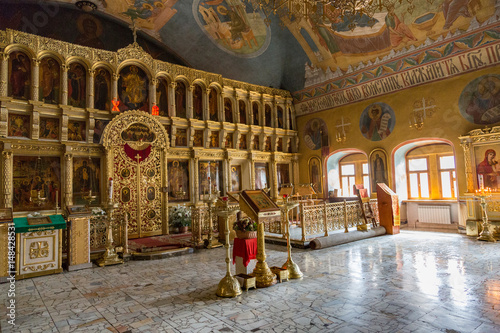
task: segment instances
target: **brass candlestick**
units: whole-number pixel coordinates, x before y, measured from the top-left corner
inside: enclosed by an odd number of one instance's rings
[[[113,214],[114,210],[118,207],[118,203],[113,203],[110,199],[109,201],[104,207],[107,215],[106,226],[107,239],[106,242],[106,249],[101,258],[96,261],[97,265],[101,267],[109,265],[122,264],[124,259],[119,258],[115,250],[113,243],[114,243],[113,236],[113,225],[114,221]]]
[[[239,283],[237,279],[232,276],[230,269],[230,255],[229,232],[229,217],[233,214],[239,211],[239,206],[235,206],[231,207],[228,206],[228,198],[224,197],[222,201],[222,205],[218,209],[217,215],[224,218],[225,228],[225,238],[226,258],[225,257],[226,265],[226,274],[224,278],[220,281],[217,288],[216,295],[222,297],[235,297],[242,294],[242,291]]]
[[[263,288],[271,286],[277,283],[276,275],[272,272],[265,261],[266,257],[265,250],[265,239],[264,222],[258,222],[257,233],[257,261],[256,266],[252,274],[256,279],[256,284],[257,288]]]
[[[298,279],[303,277],[303,274],[297,264],[293,262],[291,255],[290,233],[289,229],[289,225],[288,214],[290,210],[298,206],[298,203],[289,203],[287,194],[284,197],[284,204],[281,208],[284,213],[286,229],[287,246],[288,256],[287,261],[283,264],[282,268],[288,270],[288,277],[292,279]]]
[[[41,197],[41,191],[39,190],[37,190],[37,197],[32,201],[38,206],[42,206],[45,202],[48,199],[45,197]]]
[[[92,190],[89,190],[89,191],[88,195],[84,196],[83,197],[84,200],[87,201],[87,207],[90,207],[91,203],[98,197],[96,195],[92,195]]]
[[[488,190],[482,189],[478,193],[477,191],[476,195],[480,200],[480,205],[482,208],[483,215],[482,220],[483,220],[482,225],[483,230],[482,231],[477,239],[478,240],[492,242],[496,242],[496,241],[492,234],[491,234],[489,226],[490,224],[488,220],[487,211],[487,207],[486,198],[492,197],[491,196],[491,190],[487,189]]]
[[[204,243],[206,248],[210,249],[220,247],[223,245],[217,241],[219,240],[213,238],[213,225],[212,208],[215,203],[218,199],[217,200],[218,195],[216,194],[209,194],[208,199],[204,201],[206,202],[208,206],[209,224],[209,231],[208,238]]]

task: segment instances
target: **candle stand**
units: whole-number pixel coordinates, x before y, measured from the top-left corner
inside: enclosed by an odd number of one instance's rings
[[[205,201],[208,207],[209,225],[209,230],[208,237],[205,241],[204,244],[206,248],[210,249],[220,247],[224,245],[220,243],[219,244],[218,240],[213,237],[213,207],[215,203],[216,203],[218,199],[218,195],[216,194],[212,194],[210,193],[208,197]]]
[[[230,207],[228,204],[228,198],[224,197],[221,202],[219,207],[217,207],[217,216],[224,218],[225,228],[225,238],[226,258],[225,257],[226,265],[226,274],[224,278],[220,281],[217,288],[216,295],[222,297],[235,297],[241,295],[242,291],[239,283],[237,279],[231,274],[230,265],[230,254],[229,231],[229,217],[233,214],[240,210],[238,206],[235,205]]]
[[[107,240],[106,241],[106,249],[101,258],[96,261],[97,265],[101,267],[109,265],[122,264],[124,260],[119,257],[115,250],[113,243],[114,243],[113,236],[113,229],[114,219],[113,215],[114,211],[118,206],[118,203],[113,203],[110,199],[104,207],[107,216],[106,225]]]
[[[488,220],[487,211],[487,207],[486,198],[487,198],[491,197],[491,193],[490,191],[486,191],[483,189],[480,190],[482,191],[478,192],[474,195],[480,199],[480,207],[481,205],[483,215],[482,220],[483,220],[482,225],[483,230],[482,231],[477,239],[478,240],[492,242],[496,242],[495,238],[493,236],[490,231],[490,224]]]
[[[287,245],[288,257],[287,261],[283,264],[282,268],[288,270],[288,277],[292,279],[299,279],[303,277],[303,274],[297,264],[293,262],[291,255],[290,233],[289,222],[288,214],[290,210],[298,206],[300,204],[296,202],[288,202],[288,196],[284,196],[284,203],[281,208],[285,221],[283,221],[286,226],[286,233]]]

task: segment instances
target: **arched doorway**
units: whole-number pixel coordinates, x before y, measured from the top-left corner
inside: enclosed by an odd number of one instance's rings
[[[167,234],[167,198],[165,194],[166,182],[166,155],[169,145],[167,133],[162,125],[153,116],[141,111],[129,111],[115,117],[105,129],[103,135],[103,144],[106,150],[107,176],[113,180],[113,188],[110,198],[119,205],[119,209],[125,212],[128,217],[128,232],[129,238],[140,238],[163,234]]]

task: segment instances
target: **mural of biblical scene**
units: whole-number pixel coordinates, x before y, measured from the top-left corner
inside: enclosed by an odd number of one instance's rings
[[[8,136],[23,137],[30,138],[30,133],[29,131],[31,127],[30,124],[30,116],[26,115],[9,114]]]
[[[500,121],[500,75],[490,74],[475,79],[468,84],[461,93],[459,100],[459,108],[462,115],[465,119],[472,123],[480,125],[487,125],[496,123]]]
[[[240,99],[238,103],[239,105],[239,115],[240,117],[239,122],[242,124],[246,124],[247,119],[246,110],[246,105],[245,101],[241,100]]]
[[[182,118],[186,118],[186,86],[182,81],[178,81],[176,82],[175,95],[176,116]]]
[[[500,148],[500,144],[492,144],[480,146],[476,146],[474,152],[475,164],[476,162],[477,187],[478,189],[485,188],[489,188],[493,190],[500,190],[500,167],[499,158]]]
[[[143,124],[139,123],[132,123],[128,128],[124,129],[121,133],[121,138],[126,141],[134,141],[149,142],[153,142],[156,138],[155,132],[154,134],[149,127]]]
[[[264,21],[265,17],[259,11],[255,11],[249,1],[237,0],[221,0],[211,1],[195,0],[193,4],[193,14],[199,26],[210,39],[222,50],[239,57],[251,58],[259,56],[266,50],[269,45],[271,37],[271,31]]]
[[[224,98],[224,110],[225,122],[227,122],[232,123],[233,121],[232,105],[232,101],[228,98]]]
[[[258,103],[254,102],[252,104],[253,125],[259,125],[259,107]]]
[[[177,13],[177,10],[172,8],[179,0],[152,0],[130,1],[119,0],[117,1],[107,1],[106,5],[108,12],[121,19],[123,16],[127,16],[134,20],[139,27],[157,32]]]
[[[103,43],[100,38],[103,32],[102,24],[98,18],[92,15],[86,13],[79,15],[76,22],[78,33],[79,33],[73,42],[80,45],[94,48],[103,49],[105,48]]]
[[[265,140],[264,151],[269,151],[267,152],[271,151],[271,138],[269,135]]]
[[[218,121],[218,95],[216,90],[212,88],[211,90],[210,88],[209,99],[209,119],[213,121]]]
[[[260,150],[260,146],[259,137],[260,136],[256,135],[254,137],[253,143],[253,147],[251,147],[255,150]]]
[[[176,131],[176,135],[175,146],[178,147],[186,147],[188,143],[187,136],[187,129],[181,129],[177,128]]]
[[[11,96],[17,99],[23,99],[27,100],[30,96],[31,80],[31,63],[29,57],[24,53],[19,51],[15,51],[9,54],[9,87],[8,96]]]
[[[61,208],[61,180],[60,157],[15,156],[13,158],[13,208],[14,212],[21,211],[35,211],[40,210],[55,209],[57,200]]]
[[[268,187],[269,181],[268,183],[269,175],[268,167],[267,163],[255,163],[255,189],[259,190],[260,189],[265,189]]]
[[[41,139],[45,139],[58,140],[59,138],[59,119],[57,118],[50,118],[40,117],[40,127],[39,138]]]
[[[234,148],[233,145],[233,133],[228,133],[225,138],[225,147],[228,148]]]
[[[244,150],[248,149],[247,148],[247,135],[245,134],[241,134],[240,136],[239,145],[239,149]]]
[[[356,66],[361,62],[373,61],[384,57],[392,51],[413,46],[417,47],[426,42],[429,38],[433,41],[439,37],[458,30],[467,31],[473,21],[477,21],[481,24],[495,13],[494,1],[442,0],[435,1],[409,0],[405,3],[397,4],[393,1],[384,2],[381,8],[377,8],[371,17],[365,14],[359,15],[341,15],[341,11],[330,4],[323,4],[305,20],[296,20],[285,23],[287,27],[301,44],[312,64],[306,64],[306,86],[318,83],[316,75],[323,75],[325,69],[329,68],[332,73],[339,68],[345,71],[350,66]]]
[[[289,164],[277,164],[277,176],[278,190],[280,190],[283,184],[289,184],[290,182],[289,169]]]
[[[374,149],[370,154],[369,164],[371,173],[370,177],[371,183],[371,191],[376,194],[377,188],[377,183],[383,183],[390,186],[388,179],[388,172],[387,155],[384,149]]]
[[[57,60],[51,57],[45,57],[40,61],[39,70],[39,95],[40,101],[50,104],[60,104],[60,84],[61,80],[60,75],[60,65]]]
[[[372,141],[381,141],[390,135],[394,128],[396,120],[394,112],[390,106],[384,103],[374,103],[365,108],[361,115],[359,126],[364,137]]]
[[[309,161],[309,180],[313,187],[317,194],[318,193],[322,193],[323,191],[321,179],[322,175],[322,171],[321,160],[317,157],[311,157]]]
[[[101,140],[103,132],[105,128],[108,124],[111,121],[107,120],[95,119],[95,124],[93,138],[93,143],[101,143]]]
[[[265,126],[270,127],[272,126],[272,119],[271,112],[271,108],[270,106],[266,104],[265,107]]]
[[[222,161],[199,161],[199,187],[200,199],[203,200],[208,199],[208,195],[212,193],[216,193],[216,191],[220,191],[222,194]]]
[[[281,138],[278,138],[277,147],[277,151],[279,152],[283,152],[283,138],[279,137]]]
[[[284,128],[283,110],[283,108],[279,106],[277,108],[277,127],[280,128]]]
[[[201,87],[197,84],[194,85],[193,94],[193,116],[194,118],[199,120],[203,120],[203,91]]]
[[[168,192],[168,201],[185,201],[189,200],[190,196],[189,177],[189,161],[178,160],[168,161],[168,177],[169,181]]]
[[[137,66],[133,65],[129,65],[121,69],[118,84],[119,108],[121,112],[129,110],[141,110],[149,113],[149,97],[148,93],[149,87],[149,80],[145,72]]]
[[[82,64],[76,63],[70,64],[67,74],[68,76],[68,101],[69,105],[76,107],[85,108],[86,104],[86,71]]]
[[[99,205],[101,199],[100,195],[101,183],[101,171],[100,158],[78,157],[73,158],[73,200],[75,205],[88,204],[90,197],[96,196],[96,198],[92,200],[91,205]]]
[[[110,96],[111,88],[111,74],[107,69],[103,68],[98,68],[95,73],[94,84],[94,108],[101,110],[111,110],[111,100]]]
[[[159,108],[159,115],[162,116],[168,116],[168,82],[163,78],[159,78],[158,81],[156,88],[156,103]]]
[[[232,165],[231,168],[231,192],[240,191],[242,190],[241,179],[241,165]]]
[[[212,131],[210,135],[210,143],[209,147],[212,148],[219,148],[219,132],[217,131]]]
[[[202,130],[195,130],[193,144],[194,147],[203,147],[203,137],[204,131]]]
[[[322,119],[318,118],[313,118],[308,121],[304,127],[304,131],[303,138],[306,145],[309,149],[314,150],[320,149],[324,144],[325,142],[328,147],[328,132],[326,124]]]
[[[68,140],[73,141],[86,141],[86,125],[85,121],[79,121],[69,120],[68,123]]]

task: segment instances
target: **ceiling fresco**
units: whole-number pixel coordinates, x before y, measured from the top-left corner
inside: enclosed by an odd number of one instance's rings
[[[373,19],[360,15],[352,26],[336,11],[323,8],[303,19],[280,19],[272,15],[268,25],[255,0],[112,0],[92,0],[97,6],[95,13],[85,14],[74,6],[75,0],[61,0],[49,3],[52,7],[52,17],[41,1],[0,1],[0,10],[3,4],[10,4],[8,20],[16,17],[15,7],[19,11],[30,3],[32,9],[30,13],[23,12],[23,16],[17,24],[3,24],[7,27],[20,30],[40,23],[35,8],[57,21],[57,16],[64,16],[67,22],[76,22],[76,31],[85,36],[85,27],[81,15],[93,16],[94,20],[87,18],[87,29],[93,29],[95,37],[83,36],[78,39],[68,31],[56,26],[51,27],[53,36],[64,35],[61,39],[111,49],[123,39],[129,41],[133,33],[125,31],[133,24],[140,31],[139,35],[158,41],[170,58],[195,68],[220,74],[228,78],[266,86],[285,89],[294,92],[302,92],[350,74],[365,67],[391,61],[408,52],[419,50],[423,53],[435,45],[442,45],[443,38],[459,35],[497,24],[500,11],[498,0],[414,0],[412,5],[407,0],[395,6],[387,6],[374,14]],[[115,30],[105,30],[110,24],[121,25]]]

